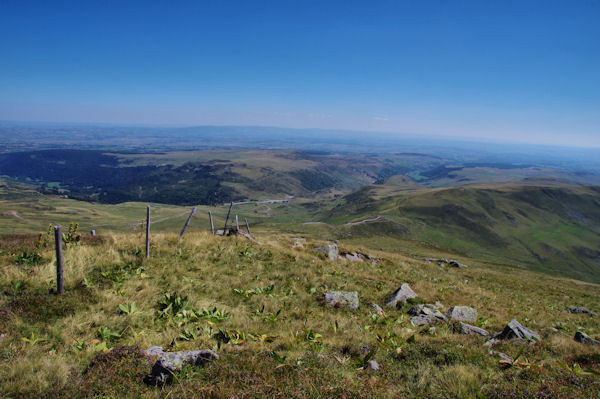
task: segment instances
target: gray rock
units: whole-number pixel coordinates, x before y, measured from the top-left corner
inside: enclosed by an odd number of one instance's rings
[[[569,313],[578,314],[589,314],[593,316],[597,316],[597,313],[593,312],[586,308],[581,306],[577,307],[567,307],[566,309]]]
[[[377,304],[372,302],[371,307],[376,314],[380,316],[383,316],[385,313],[381,307]]]
[[[173,375],[181,370],[188,365],[199,366],[211,361],[220,359],[217,354],[210,350],[181,351],[177,352],[165,352],[161,347],[153,346],[146,351],[146,355],[152,357],[158,357],[151,370],[150,374],[146,375],[144,379],[145,383],[151,385],[164,385],[172,382]]]
[[[297,241],[295,241],[292,245],[293,248],[303,248],[303,244],[301,242]]]
[[[376,371],[380,369],[380,367],[378,363],[374,360],[369,360],[366,365],[365,370],[367,370]]]
[[[354,252],[355,253],[349,253],[345,254],[345,258],[348,260],[352,261],[363,262],[363,258],[358,254]]]
[[[430,304],[421,305],[417,305],[411,308],[408,313],[415,316],[425,315],[426,316],[431,316],[436,318],[442,321],[447,321],[447,319],[434,305]]]
[[[475,323],[477,320],[477,312],[474,308],[465,306],[455,306],[450,308],[446,315],[447,315],[448,319],[457,321]]]
[[[577,331],[573,339],[577,342],[585,344],[592,345],[600,346],[600,341],[592,338],[590,337],[586,334],[580,331]]]
[[[454,267],[461,268],[466,266],[455,260],[449,260],[447,263],[449,266]]]
[[[324,299],[326,304],[330,306],[336,307],[340,307],[344,306],[349,307],[355,310],[359,308],[359,302],[358,293],[355,291],[350,292],[344,291],[330,291],[323,294]]]
[[[512,339],[516,339],[523,340],[528,342],[533,343],[541,339],[537,333],[522,325],[516,320],[512,319],[501,332],[497,333],[494,338],[502,340]]]
[[[491,351],[488,351],[488,355],[492,356],[496,356],[506,361],[513,363],[513,358],[512,358],[506,354],[505,353],[493,350],[489,350]]]
[[[442,322],[443,320],[431,315],[427,315],[423,314],[422,315],[414,316],[409,319],[409,320],[413,325],[417,326],[421,326],[433,324]]]
[[[471,335],[488,336],[489,334],[487,331],[481,328],[468,324],[461,322],[460,321],[455,331],[461,334]]]
[[[333,260],[337,259],[339,251],[337,245],[335,244],[332,244],[313,249],[314,252],[326,254],[330,260]]]
[[[407,299],[419,297],[411,288],[409,284],[403,283],[400,288],[395,291],[386,301],[385,305],[389,307],[397,307],[398,302],[402,302],[406,303]]]

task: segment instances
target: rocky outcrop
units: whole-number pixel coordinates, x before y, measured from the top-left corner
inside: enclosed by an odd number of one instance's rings
[[[593,316],[597,316],[597,313],[591,311],[585,307],[581,306],[577,307],[567,307],[566,309],[569,313],[578,314],[589,314]]]
[[[334,260],[338,258],[339,251],[337,245],[335,244],[331,244],[329,245],[325,245],[325,246],[313,249],[314,252],[321,253],[327,255],[328,259],[330,260]]]
[[[495,339],[500,340],[516,339],[526,341],[532,343],[540,341],[541,337],[537,333],[530,329],[521,325],[516,319],[512,319],[501,332],[497,333],[494,337]]]
[[[400,288],[395,291],[387,300],[385,305],[389,307],[396,307],[399,302],[407,303],[407,299],[419,297],[411,288],[409,284],[403,283]]]
[[[165,352],[162,347],[154,346],[145,351],[146,355],[153,358],[158,357],[152,368],[150,373],[144,379],[145,383],[151,385],[164,385],[172,382],[173,375],[182,370],[186,365],[199,366],[211,361],[220,359],[217,354],[210,350],[181,351],[175,352]]]
[[[474,308],[466,306],[452,306],[446,314],[449,320],[453,320],[455,321],[475,323],[477,320],[477,312]]]
[[[588,336],[588,335],[580,331],[577,331],[574,337],[574,340],[579,343],[591,345],[600,346],[600,341],[592,338]]]
[[[330,291],[323,294],[324,302],[325,300],[326,305],[338,308],[341,307],[349,307],[355,310],[359,308],[359,302],[358,293],[355,291],[350,292],[344,291]]]
[[[484,329],[461,322],[459,322],[455,327],[455,332],[459,333],[460,334],[470,335],[487,336],[490,334],[485,330]]]
[[[446,317],[437,309],[435,305],[429,304],[423,305],[417,305],[411,308],[408,313],[414,316],[408,320],[413,324],[418,326],[427,325],[443,322],[447,321]]]

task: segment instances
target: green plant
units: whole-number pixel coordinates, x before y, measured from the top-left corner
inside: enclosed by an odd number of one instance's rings
[[[159,301],[157,305],[158,309],[157,314],[159,318],[166,318],[170,316],[175,316],[181,312],[188,307],[188,296],[180,296],[175,292],[171,293],[165,293]]]
[[[110,342],[108,343],[115,341],[119,338],[121,337],[121,333],[118,332],[113,330],[108,327],[104,326],[100,326],[98,330],[98,334],[101,339],[105,342]]]
[[[558,364],[564,369],[569,372],[573,374],[582,376],[598,374],[592,371],[587,371],[583,370],[579,364],[574,362],[572,366],[570,366],[566,363],[559,361]]]
[[[220,329],[217,333],[212,336],[218,343],[228,343],[236,345],[242,345],[246,340],[246,333],[236,330],[222,330]]]
[[[137,307],[136,302],[132,302],[129,306],[125,304],[119,304],[119,310],[124,314],[130,315],[136,312],[137,311]]]
[[[277,322],[279,316],[282,310],[283,309],[279,309],[276,313],[270,313],[265,316],[264,321],[268,322],[273,323]]]
[[[76,245],[80,243],[81,237],[79,233],[78,234],[79,223],[75,223],[71,222],[67,231],[62,233],[62,241],[66,244]]]
[[[30,337],[28,338],[26,337],[22,337],[21,340],[28,343],[32,345],[36,345],[39,343],[46,341],[46,338],[36,337],[33,331],[32,331]]]

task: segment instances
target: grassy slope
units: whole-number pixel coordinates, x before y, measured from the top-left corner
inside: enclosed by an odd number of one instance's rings
[[[339,200],[330,212],[322,212],[322,219],[339,226],[345,223],[383,215],[386,219],[385,223],[374,223],[369,226],[337,227],[339,236],[351,240],[382,234],[400,239],[410,239],[418,246],[424,243],[435,246],[440,249],[481,259],[560,274],[576,278],[600,281],[600,256],[597,252],[597,244],[600,240],[600,193],[596,187],[571,186],[493,185],[438,189],[416,189],[412,187],[380,186],[366,186]]]
[[[600,335],[597,320],[586,315],[573,315],[564,311],[566,305],[581,305],[600,310],[599,286],[513,268],[491,268],[472,259],[468,269],[445,269],[388,252],[370,252],[384,260],[376,265],[325,260],[311,253],[310,248],[324,243],[309,238],[305,249],[292,249],[289,235],[257,233],[258,244],[243,239],[214,237],[204,233],[193,233],[180,240],[174,233],[153,235],[152,258],[146,261],[138,249],[143,242],[139,234],[117,234],[65,250],[66,292],[64,298],[47,294],[55,276],[51,249],[45,249],[39,265],[16,264],[11,253],[30,243],[3,238],[0,259],[0,331],[7,336],[0,344],[0,390],[5,397],[111,396],[120,397],[316,397],[494,397],[506,392],[521,397],[527,389],[537,398],[538,391],[559,397],[566,395],[594,397],[600,384],[597,377],[575,375],[565,371],[559,362],[578,363],[586,370],[600,371],[599,350],[572,342],[574,330],[582,329],[592,336]],[[482,339],[456,335],[443,325],[433,330],[411,326],[404,310],[387,309],[387,317],[373,316],[369,303],[382,301],[403,282],[408,282],[426,302],[441,301],[445,306],[470,305],[478,309],[481,324],[494,333],[513,317],[542,334],[542,342],[532,346],[515,343],[504,343],[496,348],[513,356],[522,349],[529,366],[504,369],[487,351]],[[214,348],[223,359],[202,369],[186,370],[175,384],[163,389],[145,387],[140,381],[149,364],[133,354],[100,356],[93,367],[83,372],[105,343],[108,348],[123,345],[160,346],[175,349]],[[188,297],[189,309],[215,308],[227,311],[226,320],[204,319],[190,321],[177,315],[157,319],[156,306],[166,292]],[[357,311],[325,308],[318,299],[326,289],[358,290],[362,307]],[[363,344],[378,349],[374,357],[383,368],[375,374],[358,369]],[[220,330],[241,338],[219,346],[217,337]],[[272,292],[242,295],[232,289],[252,290],[274,285]],[[119,304],[131,305],[135,301],[138,310],[129,316],[119,311]],[[553,333],[543,329],[566,321],[566,329]],[[120,337],[101,336],[107,329],[120,333]]]

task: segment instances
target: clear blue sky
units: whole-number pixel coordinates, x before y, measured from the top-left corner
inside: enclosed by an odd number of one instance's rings
[[[309,1],[264,0],[226,1],[52,1],[0,0],[0,120],[156,124],[209,124],[333,128],[472,137],[551,143],[600,146],[600,0],[554,1],[431,1]]]

